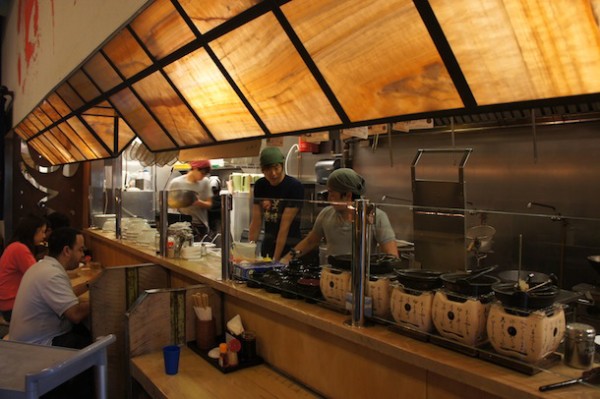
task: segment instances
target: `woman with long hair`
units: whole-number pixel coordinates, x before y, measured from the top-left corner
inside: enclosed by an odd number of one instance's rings
[[[10,321],[15,298],[24,273],[36,262],[34,255],[35,247],[44,241],[45,237],[47,222],[44,218],[34,215],[27,215],[19,220],[11,241],[2,254],[0,258],[0,312],[6,321]]]

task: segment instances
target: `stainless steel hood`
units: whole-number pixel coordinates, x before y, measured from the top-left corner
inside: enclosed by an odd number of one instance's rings
[[[117,156],[137,135],[152,152],[203,147],[288,134],[305,133],[431,117],[444,123],[444,118],[477,115],[503,116],[501,112],[562,107],[570,111],[583,103],[595,108],[600,87],[600,14],[600,0],[427,0],[266,0],[155,0],[93,54],[14,127],[14,131],[53,165]]]

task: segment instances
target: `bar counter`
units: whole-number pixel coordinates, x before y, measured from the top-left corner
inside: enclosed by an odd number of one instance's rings
[[[156,255],[155,251],[125,240],[115,240],[114,234],[92,229],[85,231],[86,245],[91,248],[95,261],[101,262],[104,267],[149,263],[160,265],[171,272],[171,287],[181,287],[202,283],[222,293],[226,319],[240,313],[245,327],[256,332],[259,353],[269,364],[296,381],[327,397],[361,398],[366,397],[447,398],[600,398],[600,389],[581,384],[546,392],[540,392],[537,387],[581,376],[581,371],[558,364],[547,370],[531,376],[425,342],[413,339],[394,332],[384,325],[374,325],[362,328],[351,327],[345,324],[349,316],[318,305],[299,300],[286,299],[261,289],[247,288],[245,284],[229,281],[221,281],[221,258],[209,256],[197,261],[167,258]]]

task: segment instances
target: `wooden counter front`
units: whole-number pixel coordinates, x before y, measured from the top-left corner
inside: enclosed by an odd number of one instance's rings
[[[225,318],[240,314],[246,328],[257,332],[259,352],[266,362],[328,397],[360,398],[365,397],[450,398],[600,398],[600,390],[580,384],[558,390],[541,393],[537,387],[579,376],[582,372],[560,364],[547,371],[529,376],[431,344],[412,339],[393,332],[382,324],[361,328],[351,327],[343,323],[350,317],[326,308],[297,300],[286,299],[277,294],[271,294],[259,289],[250,289],[244,284],[220,280],[220,260],[216,258],[192,262],[153,256],[150,251],[125,242],[119,242],[106,233],[87,232],[87,237],[93,238],[85,244],[92,247],[96,261],[100,252],[117,252],[101,255],[114,259],[136,259],[140,262],[154,262],[170,270],[173,277],[172,284],[203,283],[224,293]]]

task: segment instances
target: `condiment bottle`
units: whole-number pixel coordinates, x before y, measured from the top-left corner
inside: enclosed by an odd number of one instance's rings
[[[219,346],[219,351],[220,355],[219,360],[219,365],[221,368],[225,368],[229,366],[228,357],[228,347],[227,343],[221,343]]]
[[[593,363],[595,350],[595,343],[594,341],[596,333],[594,328],[589,325],[581,323],[569,323],[566,327],[565,338],[565,350],[564,359],[566,364],[572,367],[582,369],[587,369],[591,368]]]

